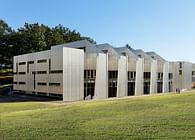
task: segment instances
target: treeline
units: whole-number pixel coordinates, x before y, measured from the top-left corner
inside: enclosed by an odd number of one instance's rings
[[[22,54],[35,52],[50,49],[50,47],[54,45],[66,43],[85,39],[92,43],[96,43],[94,40],[89,37],[85,37],[80,34],[80,33],[70,29],[61,25],[58,25],[54,27],[48,27],[47,25],[36,23],[33,24],[25,23],[23,27],[18,28],[17,31],[13,30],[6,22],[0,19],[0,65],[5,64],[3,65],[8,65],[12,67],[13,60],[13,56]]]

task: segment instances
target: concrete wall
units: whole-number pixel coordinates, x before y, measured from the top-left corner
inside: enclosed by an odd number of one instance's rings
[[[107,82],[108,78],[106,77],[108,77],[107,72],[108,74],[107,63],[107,54],[105,54],[99,53],[97,57],[97,61],[96,74],[95,89],[95,94],[94,98],[97,99],[103,99],[108,97],[108,92],[107,94],[108,87],[107,89],[108,81]]]
[[[150,94],[158,93],[157,92],[157,61],[155,60],[153,60],[151,64],[151,72],[150,87]]]
[[[63,101],[71,101],[82,100],[84,97],[84,54],[83,50],[67,48],[64,47],[63,50]]]
[[[117,89],[117,96],[120,97],[127,96],[127,77],[128,79],[127,71],[128,57],[124,56],[120,56],[118,63],[118,74]]]
[[[165,62],[163,68],[163,93],[168,92],[169,92],[169,85],[168,87],[169,83],[168,85],[169,80],[168,76],[169,70],[169,63],[167,62]]]
[[[192,88],[192,63],[188,62],[184,62],[183,65],[183,82],[182,89],[187,89],[188,90]]]
[[[139,58],[136,63],[136,76],[135,91],[135,96],[138,96],[143,95],[143,79],[144,65],[144,59]]]

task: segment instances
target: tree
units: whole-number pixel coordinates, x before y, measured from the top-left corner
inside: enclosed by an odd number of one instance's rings
[[[68,28],[60,24],[52,28],[42,24],[36,23],[33,24],[25,23],[23,27],[21,27],[16,31],[12,30],[6,22],[0,19],[0,64],[12,64],[13,62],[13,56],[40,51],[50,49],[51,46],[80,40],[87,40],[92,43],[96,43],[94,40],[89,37],[85,37],[81,36],[81,34],[75,30],[71,30]]]
[[[10,59],[11,54],[12,50],[11,52],[12,46],[10,46],[9,41],[10,36],[13,31],[12,30],[6,22],[0,19],[0,53],[1,51],[0,56],[0,64],[10,64],[11,62],[11,57]]]
[[[3,37],[1,36],[6,35],[12,32],[11,26],[10,28],[7,23],[4,21],[0,19],[0,37]]]

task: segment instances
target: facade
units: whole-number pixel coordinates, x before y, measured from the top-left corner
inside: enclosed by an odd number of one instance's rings
[[[92,44],[85,40],[54,46],[52,46],[50,50],[17,56],[14,57],[14,91],[23,92],[31,94],[46,96],[58,97],[63,98],[64,101],[73,101],[91,99],[103,99],[112,97],[135,96],[147,95],[152,94],[168,92],[173,92],[177,88],[188,90],[192,88],[193,83],[195,83],[195,64],[188,62],[169,62],[165,60],[160,56],[154,52],[145,52],[142,50],[136,50],[128,46],[116,48],[108,44],[102,44],[98,45]]]

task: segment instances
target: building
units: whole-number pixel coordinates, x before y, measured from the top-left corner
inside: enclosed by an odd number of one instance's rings
[[[63,98],[64,101],[71,101],[91,99],[101,99],[113,97],[133,96],[137,96],[160,93],[175,91],[176,88],[185,89],[187,90],[192,88],[193,83],[195,83],[195,64],[188,62],[169,62],[154,52],[145,52],[142,50],[136,50],[128,46],[116,48],[108,44],[102,44],[98,45],[92,44],[85,40],[84,40],[71,43],[53,46],[52,46],[50,50],[16,56],[14,56],[14,91],[23,92],[30,94]]]

